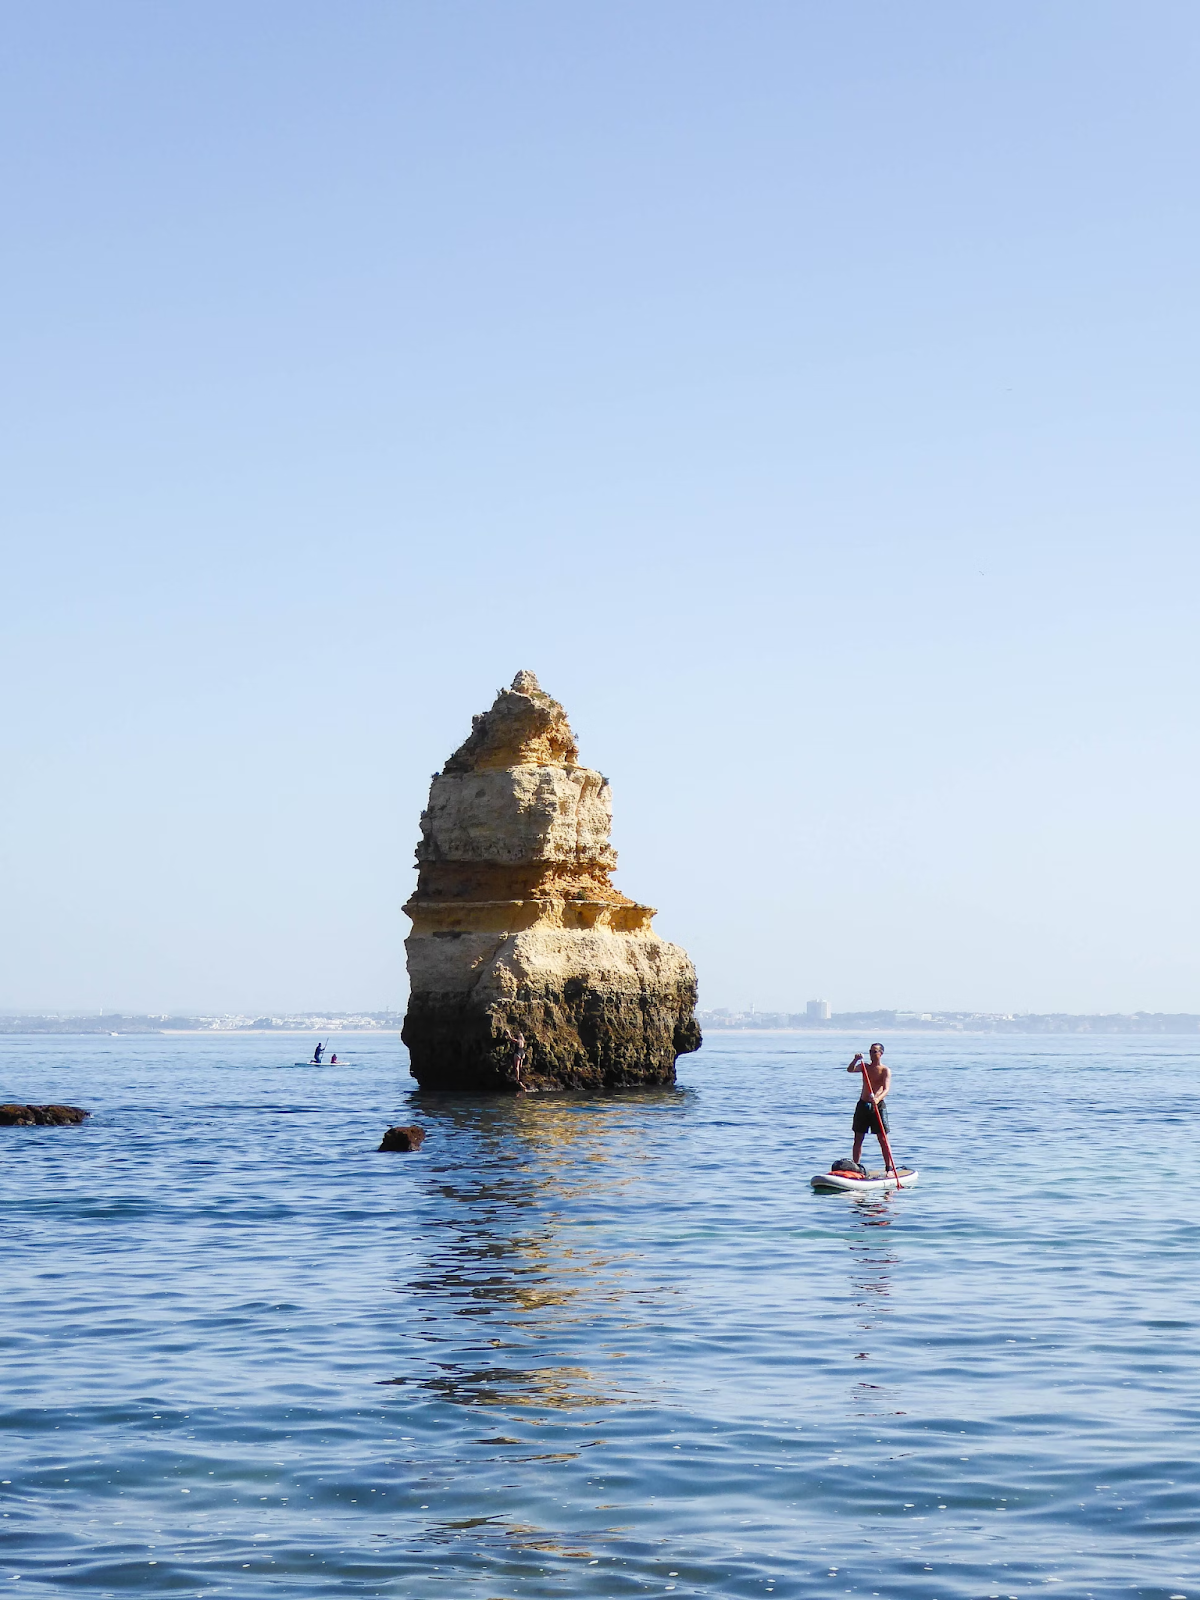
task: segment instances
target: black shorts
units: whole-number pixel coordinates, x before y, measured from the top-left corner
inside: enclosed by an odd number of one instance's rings
[[[882,1125],[884,1133],[890,1133],[886,1104],[874,1107],[861,1099],[855,1106],[853,1122],[853,1133],[856,1138],[861,1138],[869,1132],[878,1136],[879,1132],[878,1120],[882,1120]]]

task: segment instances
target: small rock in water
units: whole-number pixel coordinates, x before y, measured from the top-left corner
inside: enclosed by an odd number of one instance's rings
[[[8,1103],[0,1105],[0,1126],[58,1126],[82,1123],[91,1113],[87,1110],[76,1107],[56,1104],[42,1105],[27,1105]]]
[[[419,1149],[425,1139],[425,1130],[417,1125],[388,1127],[378,1148],[380,1152],[407,1152]]]

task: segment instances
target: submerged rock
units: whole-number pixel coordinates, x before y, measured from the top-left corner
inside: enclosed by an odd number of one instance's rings
[[[593,1089],[674,1082],[676,1056],[699,1049],[695,971],[685,952],[651,931],[654,909],[632,901],[612,886],[611,790],[604,776],[579,764],[576,743],[562,706],[541,690],[533,673],[520,672],[487,712],[474,718],[471,734],[433,780],[417,849],[418,887],[405,908],[414,925],[406,944],[411,995],[402,1035],[410,1051],[412,1074],[424,1088],[447,1090]]]
[[[417,1125],[389,1127],[385,1132],[381,1144],[378,1148],[378,1152],[406,1152],[419,1149],[424,1142],[425,1130]]]
[[[27,1105],[8,1103],[0,1105],[0,1126],[54,1126],[80,1124],[92,1113],[82,1108],[57,1104],[41,1105]]]

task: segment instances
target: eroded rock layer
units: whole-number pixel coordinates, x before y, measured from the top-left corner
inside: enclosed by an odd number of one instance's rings
[[[673,1082],[676,1056],[699,1048],[695,972],[685,952],[651,931],[652,908],[635,903],[612,886],[611,791],[603,775],[579,765],[577,747],[562,706],[541,690],[533,674],[521,671],[488,712],[474,718],[471,734],[433,779],[417,852],[418,887],[405,909],[414,924],[406,944],[411,994],[402,1036],[410,1051],[412,1075],[426,1088],[468,1090],[599,1088]]]

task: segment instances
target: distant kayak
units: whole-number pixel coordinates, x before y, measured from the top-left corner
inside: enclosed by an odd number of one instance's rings
[[[899,1168],[899,1183],[895,1176],[881,1172],[874,1172],[862,1177],[842,1172],[828,1172],[814,1175],[810,1181],[815,1190],[828,1192],[880,1193],[900,1187],[907,1189],[916,1185],[920,1176],[916,1169]]]

